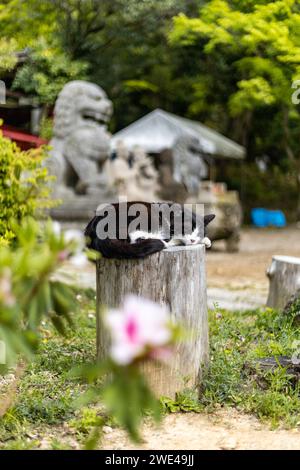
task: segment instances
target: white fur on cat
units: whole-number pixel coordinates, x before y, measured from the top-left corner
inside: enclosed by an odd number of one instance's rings
[[[151,233],[151,232],[140,231],[138,230],[130,233],[129,236],[131,244],[136,243],[137,240],[142,239],[157,239],[161,240],[164,244],[166,248],[173,246],[182,245],[191,245],[204,244],[207,248],[211,248],[211,240],[207,237],[201,238],[199,235],[199,230],[197,227],[192,233],[178,238],[173,238],[168,242],[164,241],[162,232]]]

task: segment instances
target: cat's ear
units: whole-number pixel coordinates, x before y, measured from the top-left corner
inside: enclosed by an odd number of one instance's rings
[[[204,218],[204,224],[205,228],[215,217],[215,214],[208,214],[210,215],[205,215]]]

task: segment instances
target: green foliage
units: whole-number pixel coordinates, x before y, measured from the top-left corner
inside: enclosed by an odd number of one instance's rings
[[[82,398],[79,403],[94,403],[101,399],[106,408],[109,415],[113,417],[118,425],[122,426],[126,430],[133,441],[137,442],[141,441],[139,430],[142,420],[146,413],[150,413],[155,420],[159,421],[161,417],[161,407],[160,403],[149,388],[146,381],[137,364],[135,363],[125,367],[114,364],[109,360],[101,363],[74,369],[75,376],[83,377],[91,383],[98,381]]]
[[[128,80],[124,83],[128,89],[129,90],[143,91],[147,90],[149,91],[156,92],[158,91],[158,87],[155,85],[145,80]]]
[[[76,329],[70,329],[67,337],[58,336],[49,318],[44,317],[44,322],[40,325],[39,332],[41,339],[34,361],[28,365],[25,373],[21,378],[18,384],[18,393],[15,401],[0,421],[0,447],[16,448],[39,447],[42,439],[51,430],[50,444],[52,448],[71,448],[67,440],[74,436],[83,446],[87,437],[93,426],[99,423],[102,414],[91,408],[78,410],[76,401],[80,395],[86,391],[87,385],[81,381],[70,379],[70,370],[74,367],[93,360],[95,353],[95,315],[92,319],[88,314],[94,307],[95,291],[79,291],[72,288],[73,295],[80,307],[76,313]],[[64,422],[69,423],[64,429],[65,438],[62,436],[61,427]],[[28,434],[35,436],[27,443]],[[104,423],[106,418],[102,412]]]
[[[14,86],[38,97],[42,103],[52,104],[59,90],[67,80],[85,77],[103,87],[113,101],[115,110],[112,127],[120,128],[157,106],[174,111],[185,108],[188,99],[187,88],[189,70],[178,74],[176,50],[173,52],[167,44],[166,33],[170,26],[172,16],[180,12],[197,12],[198,0],[162,0],[158,2],[150,0],[88,0],[83,2],[79,0],[48,0],[41,2],[37,0],[7,0],[5,9],[0,7],[1,36],[14,37],[20,49],[30,48],[30,61],[20,65]]]
[[[297,171],[294,165],[290,165],[284,168],[280,168],[279,165],[274,165],[265,172],[260,171],[257,164],[248,162],[250,163],[242,163],[242,166],[234,164],[232,165],[228,164],[217,173],[217,180],[226,182],[230,188],[238,191],[242,200],[244,219],[244,223],[250,223],[250,218],[251,210],[255,207],[264,207],[271,210],[278,209],[284,212],[289,222],[295,222],[297,219],[297,204],[299,192],[297,177]]]
[[[273,95],[272,88],[266,80],[262,77],[258,77],[247,80],[241,80],[238,84],[239,91],[237,91],[234,95],[230,97],[229,102],[229,109],[233,117],[234,116],[240,115],[245,111],[254,109],[259,107],[263,107],[271,105],[275,102],[275,96]]]
[[[164,409],[169,412],[173,413],[182,412],[199,412],[203,411],[204,407],[199,401],[199,394],[195,391],[187,389],[186,391],[182,392],[176,394],[175,401],[167,397],[161,397],[161,403]]]
[[[288,308],[286,312],[285,313],[292,321],[293,322],[297,321],[298,318],[299,320],[300,314],[300,297],[296,298]]]
[[[139,429],[145,413],[149,413],[158,421],[161,416],[161,405],[149,388],[137,364],[132,364],[125,367],[115,365],[110,360],[88,366],[85,364],[92,361],[94,354],[94,346],[95,316],[87,315],[94,306],[95,292],[84,292],[76,296],[74,290],[57,282],[46,280],[45,270],[41,271],[37,270],[35,256],[29,251],[28,255],[32,257],[33,268],[37,277],[34,284],[28,285],[32,277],[29,269],[27,285],[22,278],[22,270],[30,267],[24,264],[16,284],[12,281],[12,294],[21,300],[14,307],[20,309],[19,322],[23,319],[24,328],[13,327],[19,342],[23,331],[26,333],[28,327],[34,336],[40,353],[29,367],[19,387],[18,401],[7,411],[4,421],[0,427],[0,442],[5,433],[20,434],[22,427],[42,424],[55,425],[68,420],[70,426],[86,448],[94,448],[100,437],[102,427],[108,419],[107,415],[111,416],[115,422],[125,428],[133,440],[140,441]],[[72,324],[72,318],[69,313],[73,306],[71,298],[76,298],[82,308],[77,318],[77,330],[70,331],[64,342],[54,334],[53,327],[60,332],[65,333],[63,320]],[[47,267],[46,274],[50,270],[47,260],[47,252],[43,253],[36,249],[36,256],[42,258]],[[33,320],[30,315],[35,298],[37,307]],[[100,403],[101,408],[91,408],[95,403]],[[34,244],[33,239],[28,232],[26,237]],[[55,253],[55,246],[51,246],[50,253]],[[20,347],[16,352],[25,353]],[[58,299],[56,295],[58,290],[61,294]],[[1,335],[1,316],[0,318],[0,339]],[[28,350],[33,348],[29,343]],[[86,380],[93,385],[88,386]]]
[[[1,207],[0,220],[0,243],[14,239],[16,234],[12,222],[12,219],[20,223],[24,217],[42,215],[44,209],[51,207],[54,203],[49,198],[50,190],[48,185],[50,178],[47,174],[47,169],[41,165],[46,155],[46,150],[42,148],[31,150],[26,152],[19,149],[16,144],[4,137],[0,130],[0,203]]]
[[[285,307],[283,314],[290,320],[291,324],[292,325],[296,326],[300,326],[300,294],[299,289],[295,294],[290,300]]]
[[[74,296],[69,287],[57,281],[52,280],[51,276],[60,263],[60,254],[71,247],[65,243],[63,237],[58,237],[53,234],[51,222],[41,226],[32,219],[23,219],[21,226],[16,221],[13,227],[17,237],[13,246],[0,246],[0,257],[1,261],[0,274],[0,339],[4,342],[6,349],[6,367],[13,364],[20,353],[30,359],[41,338],[39,329],[42,321],[46,316],[61,334],[66,334],[65,324],[72,326],[72,318],[69,313],[75,310]]]
[[[48,44],[42,39],[37,42],[34,49],[26,63],[17,71],[13,85],[13,89],[20,89],[29,95],[38,97],[40,103],[45,104],[53,104],[59,93],[65,84],[72,80],[85,78],[85,74],[87,69],[87,64],[81,61],[72,61],[65,53],[60,51],[57,47]]]
[[[194,18],[181,14],[174,18],[174,27],[169,36],[171,44],[177,47],[183,47],[187,54],[198,51],[198,60],[195,66],[194,81],[194,99],[189,111],[197,118],[204,116],[220,130],[247,146],[249,154],[253,157],[258,155],[261,149],[259,143],[263,140],[263,151],[282,159],[298,155],[298,135],[300,128],[300,118],[299,111],[291,102],[291,85],[300,74],[300,38],[299,34],[300,14],[297,0],[283,1],[257,1],[243,2],[219,0],[211,0],[202,7],[198,17]],[[277,138],[271,142],[266,139],[266,125]],[[297,128],[297,135],[291,131]],[[271,120],[271,126],[267,124]]]
[[[103,418],[99,416],[99,415],[96,409],[93,409],[84,407],[80,410],[78,418],[70,421],[70,426],[76,430],[79,433],[86,435],[90,434],[94,427],[103,425]]]
[[[48,37],[52,35],[55,29],[55,16],[51,5],[52,1],[28,0],[25,2],[22,0],[6,0],[0,3],[0,18],[1,28],[0,35],[9,38],[14,38],[18,46],[19,50],[34,46],[36,39],[42,37]]]
[[[16,51],[16,43],[13,39],[1,38],[0,39],[0,75],[4,72],[12,70],[15,66],[17,62],[17,58],[15,53]]]
[[[50,141],[53,135],[53,120],[52,118],[48,118],[44,116],[43,117],[41,120],[40,127],[40,131],[39,133],[41,138]]]
[[[283,355],[291,357],[294,352],[295,342],[299,337],[300,329],[292,326],[291,319],[270,309],[242,313],[222,311],[216,315],[215,311],[210,312],[211,350],[211,363],[210,370],[204,382],[204,393],[200,402],[209,409],[219,406],[234,406],[243,411],[254,413],[260,418],[270,420],[273,425],[283,424],[287,426],[296,426],[300,423],[299,400],[300,386],[294,384],[284,368],[280,367],[272,371],[264,372],[258,369],[255,361],[259,358]],[[257,370],[256,374],[250,373],[251,368]]]
[[[126,368],[119,367],[114,372],[114,380],[107,383],[103,391],[103,399],[108,408],[109,412],[114,416],[118,423],[126,429],[133,440],[140,442],[139,429],[143,415],[146,411],[151,412],[153,417],[158,421],[160,417],[160,408],[159,403],[150,390],[145,381],[143,375],[136,366],[131,366]]]

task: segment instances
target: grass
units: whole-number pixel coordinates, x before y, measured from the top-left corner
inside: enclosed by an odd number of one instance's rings
[[[214,311],[210,312],[211,358],[210,370],[203,384],[204,392],[201,398],[201,402],[206,408],[211,409],[217,406],[233,406],[242,411],[252,413],[264,420],[270,421],[273,426],[281,425],[287,427],[300,426],[300,386],[295,384],[284,368],[280,367],[273,371],[263,372],[257,367],[257,359],[273,356],[292,356],[300,336],[300,329],[293,326],[293,318],[269,309],[237,313]]]
[[[260,358],[281,355],[291,356],[295,351],[300,331],[299,327],[293,325],[293,319],[268,309],[244,312],[234,312],[216,310],[209,312],[211,357],[210,368],[204,380],[202,393],[200,401],[190,392],[179,394],[176,401],[162,399],[163,407],[169,412],[188,411],[204,411],[211,412],[217,408],[229,406],[253,414],[275,426],[293,427],[300,426],[299,385],[295,386],[284,369],[280,368],[273,372],[263,373],[255,369],[256,360]],[[34,363],[27,367],[19,382],[16,398],[0,422],[0,449],[33,449],[46,447],[52,449],[82,448],[95,425],[110,422],[99,406],[78,407],[78,399],[86,390],[86,385],[80,381],[70,378],[69,372],[73,367],[93,360],[95,356],[95,294],[93,290],[76,292],[80,308],[76,316],[76,328],[65,338],[58,336],[50,324],[45,323],[41,332],[44,340]]]

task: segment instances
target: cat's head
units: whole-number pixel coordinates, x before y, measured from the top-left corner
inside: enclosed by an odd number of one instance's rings
[[[209,223],[216,217],[215,214],[209,214],[204,216],[204,234],[206,234],[206,228]]]
[[[204,228],[197,226],[191,234],[185,234],[183,241],[185,245],[195,245],[201,243],[206,236],[206,228],[209,223],[215,218],[215,214],[204,215]]]

